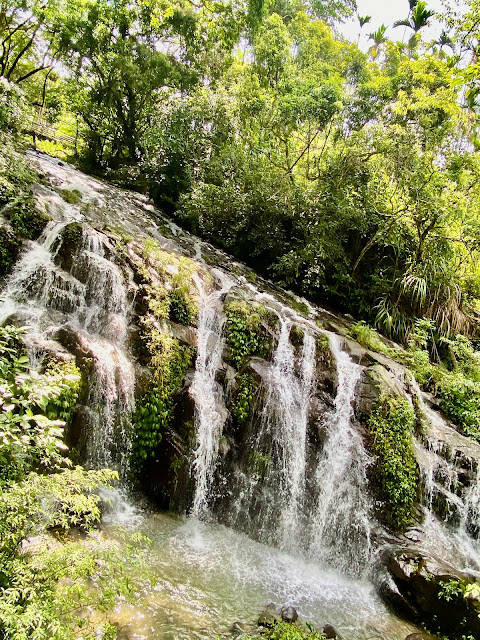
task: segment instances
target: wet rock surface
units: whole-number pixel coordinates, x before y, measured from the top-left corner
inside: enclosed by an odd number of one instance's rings
[[[431,628],[438,628],[443,634],[454,634],[456,638],[467,634],[476,637],[480,634],[480,619],[478,615],[480,608],[480,590],[476,588],[474,575],[459,571],[445,560],[432,555],[426,556],[420,549],[412,548],[392,550],[386,554],[385,561],[394,584],[384,590],[383,595],[389,603],[404,614],[419,621],[426,621]]]

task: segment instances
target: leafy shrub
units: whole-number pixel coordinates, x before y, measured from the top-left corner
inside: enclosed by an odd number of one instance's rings
[[[241,426],[247,422],[252,410],[256,395],[257,385],[252,375],[248,373],[240,375],[237,388],[234,394],[231,405],[231,410],[237,421]]]
[[[247,356],[256,356],[268,358],[272,349],[272,339],[264,327],[267,320],[265,308],[259,304],[232,299],[226,302],[224,310],[226,318],[225,333],[227,343],[231,351],[231,362],[239,370]]]
[[[0,482],[4,483],[21,477],[31,469],[39,467],[50,468],[66,464],[64,453],[66,448],[62,440],[65,421],[57,418],[68,418],[76,400],[76,395],[80,378],[75,366],[69,363],[58,365],[56,370],[51,368],[45,376],[29,369],[28,356],[21,340],[22,330],[12,326],[0,328]],[[48,417],[49,410],[52,417]]]
[[[88,618],[89,607],[102,610],[113,607],[117,597],[131,595],[133,585],[126,574],[134,559],[133,547],[129,544],[120,546],[104,540],[92,529],[100,521],[100,498],[97,491],[100,486],[110,486],[118,475],[110,470],[86,471],[79,467],[72,469],[70,461],[65,457],[66,448],[62,440],[64,421],[51,417],[68,419],[75,404],[80,375],[72,362],[49,362],[44,373],[32,372],[23,341],[23,330],[13,326],[0,327],[0,637],[42,640],[71,640],[78,637],[80,628],[84,639],[113,638],[111,624],[98,628]],[[72,527],[83,530],[83,538],[67,536]]]
[[[461,374],[450,373],[443,375],[439,385],[438,395],[441,400],[441,407],[446,416],[459,426],[466,435],[480,441],[480,383],[468,379]]]

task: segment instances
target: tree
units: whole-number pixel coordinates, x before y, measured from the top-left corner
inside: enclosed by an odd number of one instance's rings
[[[369,39],[371,39],[374,43],[370,50],[373,59],[376,59],[380,50],[380,48],[388,39],[386,35],[387,28],[385,24],[382,24],[376,31],[369,34]]]
[[[196,83],[200,77],[194,65],[190,64],[197,37],[195,13],[190,8],[168,7],[161,13],[162,6],[155,2],[131,4],[123,0],[114,4],[109,4],[98,1],[90,4],[76,22],[73,39],[66,44],[63,54],[73,75],[71,87],[72,106],[86,124],[91,163],[97,167],[109,161],[117,164],[123,160],[136,161],[142,156],[142,136],[147,129],[164,89],[184,91]]]
[[[357,40],[357,46],[359,43],[361,34],[363,27],[371,21],[371,16],[363,16],[357,15],[360,27],[359,34]]]

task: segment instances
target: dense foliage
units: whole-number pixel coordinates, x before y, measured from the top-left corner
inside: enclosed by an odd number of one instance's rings
[[[145,463],[155,455],[165,433],[172,429],[176,402],[176,396],[183,383],[187,370],[192,367],[195,355],[194,347],[181,343],[178,338],[174,337],[164,322],[168,319],[186,326],[190,325],[197,315],[195,291],[195,285],[192,279],[196,269],[192,261],[184,257],[179,258],[160,249],[154,240],[148,240],[143,247],[143,256],[146,264],[141,269],[145,279],[147,312],[142,319],[142,341],[146,348],[146,359],[152,371],[152,376],[134,415],[135,431],[132,447],[131,468],[134,481],[139,482]],[[154,283],[147,267],[153,267],[156,280]]]
[[[133,587],[118,566],[125,566],[125,549],[105,540],[92,528],[100,521],[100,498],[97,492],[98,486],[110,486],[117,474],[109,470],[85,471],[80,467],[72,468],[63,439],[63,428],[75,405],[80,381],[79,373],[73,362],[49,361],[42,372],[32,370],[22,338],[23,330],[12,326],[0,327],[0,639],[64,640],[78,636],[78,631],[83,628],[83,638],[113,638],[110,624],[98,625],[91,623],[86,612],[88,607],[104,610],[112,607],[119,595],[128,595]],[[68,531],[75,527],[80,534],[70,538]]]
[[[405,341],[417,317],[429,317],[443,336],[476,333],[479,289],[477,260],[479,232],[478,96],[480,75],[476,55],[479,38],[478,2],[470,0],[459,17],[452,9],[443,16],[433,14],[425,2],[412,2],[410,13],[389,32],[385,24],[370,35],[371,47],[368,54],[336,35],[335,23],[355,13],[354,0],[272,0],[268,2],[189,2],[185,0],[143,0],[137,3],[85,0],[77,1],[5,3],[0,38],[0,127],[28,130],[32,112],[76,142],[62,152],[75,154],[85,165],[149,192],[158,204],[194,230],[282,283],[369,321],[392,337]],[[426,42],[422,35],[431,21],[443,22],[443,32],[436,42]],[[56,152],[54,141],[38,140],[39,147]],[[371,20],[358,16],[360,31]]]

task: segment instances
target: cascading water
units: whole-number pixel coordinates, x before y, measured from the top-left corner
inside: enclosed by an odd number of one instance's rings
[[[46,298],[54,285],[56,268],[53,261],[54,255],[52,250],[67,222],[58,222],[50,221],[37,241],[31,242],[29,247],[18,261],[3,290],[0,302],[0,324],[4,324],[7,319],[12,315],[19,312],[33,327],[38,328],[45,311]]]
[[[367,491],[366,471],[369,463],[369,457],[364,447],[361,436],[353,426],[355,390],[361,375],[362,367],[354,363],[346,352],[342,349],[341,338],[334,334],[329,334],[330,346],[336,362],[338,382],[334,413],[328,425],[327,439],[320,454],[315,475],[318,492],[312,523],[312,543],[311,552],[320,555],[332,566],[339,568],[348,573],[359,575],[366,569],[371,558],[372,507]]]
[[[279,542],[282,547],[287,549],[296,544],[301,526],[300,517],[304,506],[305,490],[307,427],[310,395],[315,369],[315,340],[311,334],[305,332],[300,362],[300,376],[295,373],[295,352],[290,340],[291,321],[285,318],[280,318],[281,327],[278,344],[273,360],[273,365],[269,378],[259,437],[266,433],[272,434],[272,456],[276,461],[276,471],[279,475],[278,498],[281,504],[280,519],[278,526]]]
[[[97,231],[84,229],[82,243],[74,255],[70,272],[63,269],[56,262],[63,243],[62,233],[68,223],[69,219],[49,222],[39,240],[31,243],[20,259],[6,283],[0,303],[0,324],[4,323],[12,316],[31,327],[30,335],[34,340],[42,335],[49,338],[69,334],[74,335],[79,346],[92,360],[94,369],[89,382],[89,392],[85,407],[88,426],[87,463],[93,467],[108,466],[118,467],[125,472],[128,443],[125,433],[126,422],[134,404],[134,380],[133,365],[125,350],[128,310],[124,277],[118,266],[105,256],[105,241]],[[69,212],[67,208],[63,212],[67,216]]]
[[[165,606],[187,610],[174,637],[189,638],[198,632],[198,612],[212,614],[213,624],[201,627],[202,637],[214,637],[218,628],[226,633],[233,620],[246,615],[253,620],[263,602],[289,603],[300,608],[302,614],[317,624],[332,622],[348,638],[378,638],[396,635],[371,583],[365,580],[373,554],[373,512],[365,475],[370,461],[355,423],[354,402],[361,370],[342,349],[342,339],[329,333],[331,351],[336,361],[337,389],[332,409],[332,387],[319,382],[323,374],[334,378],[327,366],[320,372],[320,352],[316,353],[317,326],[280,302],[290,298],[259,292],[252,284],[243,288],[280,318],[276,347],[270,363],[255,357],[247,364],[258,377],[257,402],[250,421],[231,433],[221,384],[217,380],[224,350],[222,298],[234,284],[222,271],[210,269],[220,282],[219,290],[208,293],[199,279],[198,355],[191,394],[195,401],[196,443],[193,468],[196,483],[192,512],[196,518],[185,521],[152,513],[150,538],[158,537],[153,555],[163,587],[149,592],[148,630],[138,637],[150,638],[157,633],[172,633]],[[66,204],[54,192],[42,188],[60,216],[58,222],[50,222],[38,242],[30,243],[7,282],[0,303],[0,323],[14,315],[15,321],[32,326],[32,332],[57,340],[92,363],[82,417],[89,435],[87,458],[89,466],[114,466],[125,469],[128,450],[128,417],[134,406],[134,368],[126,347],[133,276],[121,267],[107,236],[83,225],[81,239],[68,266],[61,261],[62,233],[69,221],[83,219],[78,209]],[[477,538],[480,521],[480,465],[469,462],[468,455],[447,454],[430,430],[417,445],[426,490],[423,540],[433,540],[432,552],[443,546],[446,555],[459,554],[458,567],[480,568]],[[70,185],[81,190],[93,226],[116,224],[139,239],[152,224],[147,203],[63,166],[48,169],[49,161],[42,160],[45,173],[53,173],[59,187],[74,176]],[[176,238],[164,239],[164,249],[190,255],[198,262],[215,251],[171,226]],[[110,518],[140,527],[136,512],[120,499]],[[209,514],[257,539],[261,544],[218,524],[197,522]],[[447,526],[434,515],[440,500],[450,508]],[[427,406],[425,412],[431,424],[440,417]],[[219,446],[223,430],[230,439],[223,448]],[[315,408],[321,405],[321,423],[314,420]],[[227,368],[226,378],[232,382],[236,374]],[[302,347],[296,346],[300,331],[304,332]],[[388,620],[382,633],[370,629],[380,627]],[[227,265],[228,259],[224,254],[218,264]],[[448,424],[436,425],[445,433]],[[398,638],[407,635],[402,626]],[[361,579],[346,578],[345,572]],[[122,212],[117,222],[112,215]]]
[[[444,420],[440,414],[429,406],[417,384],[413,381],[413,392],[427,423],[422,437],[415,440],[415,448],[422,475],[423,517],[421,542],[423,547],[437,554],[442,552],[454,563],[465,570],[480,572],[480,471],[480,446],[458,433]]]
[[[205,514],[208,507],[208,496],[212,482],[222,429],[227,418],[227,412],[224,405],[222,388],[216,380],[216,374],[221,365],[224,342],[223,330],[224,326],[224,318],[221,299],[233,285],[233,281],[221,272],[216,271],[221,283],[221,288],[207,294],[200,279],[196,278],[199,295],[199,303],[197,357],[194,377],[190,392],[195,402],[195,425],[197,437],[197,446],[194,453],[195,492],[191,514],[197,518]]]

